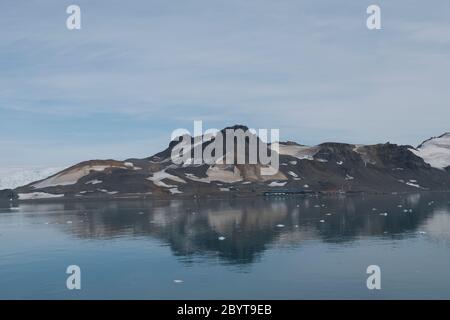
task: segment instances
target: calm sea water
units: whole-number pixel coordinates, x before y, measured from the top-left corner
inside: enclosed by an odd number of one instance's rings
[[[301,197],[273,199],[181,201],[133,201],[70,203],[22,204],[11,208],[5,205],[0,208],[0,299],[287,299],[348,299],[450,298],[450,194],[435,193],[385,196]],[[77,264],[81,269],[81,290],[67,290],[66,285],[66,267]],[[366,284],[368,265],[378,265],[381,269],[381,290],[368,290]]]

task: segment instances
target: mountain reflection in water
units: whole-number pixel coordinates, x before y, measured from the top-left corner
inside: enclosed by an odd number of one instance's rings
[[[401,239],[405,237],[417,237],[425,234],[435,240],[450,243],[450,232],[449,195],[444,193],[422,194],[396,195],[334,196],[320,197],[312,196],[285,198],[267,198],[226,200],[169,201],[145,202],[147,201],[81,202],[21,204],[18,208],[8,209],[25,217],[37,219],[38,223],[45,223],[61,231],[82,239],[103,240],[119,238],[134,238],[151,237],[170,247],[174,255],[188,264],[194,256],[215,260],[218,256],[221,263],[228,264],[248,264],[257,261],[268,247],[299,247],[306,241],[320,241],[329,243],[344,244],[367,237],[380,237],[384,239]]]

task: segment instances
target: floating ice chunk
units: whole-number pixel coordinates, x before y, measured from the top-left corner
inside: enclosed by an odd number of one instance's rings
[[[323,223],[325,222],[325,220],[321,220],[318,222]]]
[[[218,240],[222,241],[226,239],[225,237],[221,236],[217,238],[219,239]]]
[[[280,228],[282,228],[286,225],[282,224],[277,224],[276,226]]]
[[[173,281],[175,282],[173,283],[182,283],[185,281],[177,279]]]
[[[328,213],[324,215],[328,216],[331,216],[333,214],[331,213]]]
[[[386,216],[389,214],[386,212],[382,213],[379,214],[382,216]]]

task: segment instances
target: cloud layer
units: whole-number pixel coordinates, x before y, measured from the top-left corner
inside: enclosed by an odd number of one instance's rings
[[[382,10],[382,31],[369,31],[366,27],[366,9],[370,1],[229,0],[159,1],[76,1],[82,10],[82,30],[70,31],[65,28],[66,8],[72,1],[45,0],[21,2],[5,0],[0,11],[0,148],[7,151],[0,160],[0,166],[31,164],[68,164],[87,158],[120,158],[153,154],[165,145],[173,129],[183,127],[191,129],[193,120],[204,120],[205,126],[218,128],[237,123],[243,123],[255,128],[281,128],[281,138],[312,144],[330,140],[363,143],[391,141],[416,145],[426,137],[448,131],[449,105],[450,43],[449,2],[444,0],[434,1],[432,5],[422,1],[377,1]]]

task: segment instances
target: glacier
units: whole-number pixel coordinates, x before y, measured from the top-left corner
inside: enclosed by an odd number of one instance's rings
[[[0,190],[5,189],[12,189],[29,184],[29,183],[44,179],[64,169],[65,167],[56,166],[54,167],[8,167],[0,168]]]

